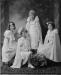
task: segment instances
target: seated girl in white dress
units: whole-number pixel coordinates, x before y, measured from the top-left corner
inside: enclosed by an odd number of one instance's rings
[[[53,61],[57,62],[61,62],[61,48],[60,41],[58,33],[58,31],[59,30],[55,29],[55,24],[54,23],[50,21],[51,22],[47,22],[48,28],[48,29],[45,39],[44,44],[39,44],[38,53],[39,54],[41,55],[42,54],[46,56],[46,58],[47,58]]]
[[[28,58],[31,52],[30,51],[30,40],[28,32],[23,28],[21,28],[19,34],[20,32],[21,37],[18,39],[17,48],[16,54],[13,65],[12,64],[11,68],[21,68],[21,66],[25,64],[28,60]]]
[[[5,62],[3,63],[8,64],[9,61],[15,56],[16,50],[16,41],[14,35],[16,31],[15,23],[14,22],[10,22],[8,28],[4,33],[4,40],[2,48],[2,62]]]

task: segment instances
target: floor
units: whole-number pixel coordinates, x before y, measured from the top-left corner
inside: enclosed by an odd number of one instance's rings
[[[52,65],[44,67],[36,68],[32,69],[25,66],[24,66],[20,69],[13,69],[9,67],[6,65],[2,66],[1,69],[1,73],[4,74],[27,74],[25,75],[30,74],[42,74],[40,75],[45,74],[49,75],[47,74],[51,75],[49,74],[53,75],[52,74],[54,75],[57,74],[61,74],[61,63],[60,63],[56,65]]]
[[[25,66],[20,69],[12,69],[6,65],[2,66],[2,63],[1,63],[1,50],[0,50],[0,72],[2,75],[10,75],[10,74],[13,75],[14,74],[15,75],[15,74],[17,75],[20,74],[21,75],[23,74],[23,75],[25,74],[25,75],[31,74],[34,75],[34,74],[41,74],[42,75],[43,74],[44,75],[45,74],[45,75],[52,75],[53,74],[53,75],[61,75],[61,63],[59,63],[55,65],[47,65],[46,67],[35,68],[35,69],[32,69]],[[1,49],[1,48],[0,48]],[[51,63],[50,64],[51,64]]]

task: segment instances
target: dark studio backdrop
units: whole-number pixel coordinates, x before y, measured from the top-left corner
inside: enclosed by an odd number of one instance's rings
[[[60,15],[61,11],[61,7],[60,3],[61,1],[59,0],[0,0],[1,9],[0,14],[1,12],[1,22],[0,20],[1,26],[1,43],[3,39],[2,36],[3,38],[3,34],[8,25],[9,20],[10,21],[14,21],[16,25],[17,29],[22,26],[25,26],[26,22],[26,19],[28,15],[29,11],[29,10],[34,9],[35,10],[37,15],[38,15],[40,20],[40,24],[42,28],[43,41],[44,39],[46,34],[47,28],[46,23],[45,25],[46,21],[50,20],[54,21],[56,26],[59,30],[60,38],[61,36],[61,29],[60,31],[61,27],[61,22],[60,21],[61,17],[61,13]]]

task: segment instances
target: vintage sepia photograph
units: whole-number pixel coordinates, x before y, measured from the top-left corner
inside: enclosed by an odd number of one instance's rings
[[[51,74],[56,75],[61,74],[61,0],[0,0],[0,71],[1,69],[0,74],[2,75],[6,74],[5,75],[15,74],[20,75],[24,74],[26,75],[33,74],[31,75],[38,74],[49,75]]]

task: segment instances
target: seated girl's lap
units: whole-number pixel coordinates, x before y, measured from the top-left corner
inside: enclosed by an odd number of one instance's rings
[[[30,52],[23,51],[22,50],[21,55],[23,58],[28,56],[32,53]]]

